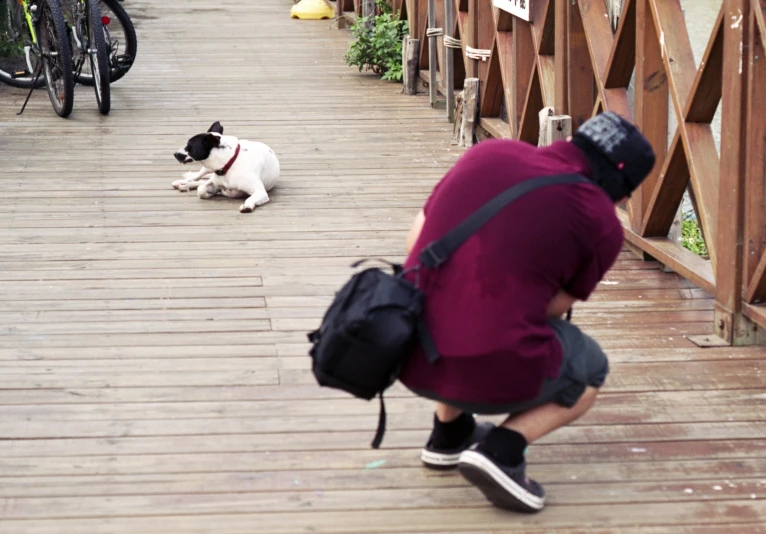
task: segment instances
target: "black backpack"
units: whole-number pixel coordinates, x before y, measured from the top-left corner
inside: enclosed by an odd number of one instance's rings
[[[380,410],[378,428],[372,443],[373,448],[379,448],[385,431],[386,415],[382,393],[394,383],[416,344],[420,343],[430,363],[438,361],[439,355],[422,317],[424,298],[419,286],[419,270],[423,267],[434,269],[441,265],[476,231],[511,202],[540,187],[589,181],[580,175],[554,175],[530,179],[511,187],[485,204],[440,240],[432,242],[421,251],[418,265],[406,270],[400,265],[388,263],[392,269],[392,274],[377,268],[369,268],[354,274],[335,296],[318,329],[309,333],[308,338],[312,344],[309,353],[313,361],[312,369],[319,385],[340,389],[360,398],[370,400],[376,396],[380,397]],[[357,267],[368,260],[361,260],[351,266]],[[414,282],[404,276],[413,272]]]

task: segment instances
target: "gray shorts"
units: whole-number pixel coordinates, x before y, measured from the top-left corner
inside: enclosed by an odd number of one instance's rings
[[[546,379],[537,398],[527,401],[509,404],[490,404],[445,400],[429,391],[415,390],[417,395],[447,404],[468,413],[487,415],[514,414],[521,413],[544,404],[553,402],[566,407],[571,407],[577,402],[588,386],[601,387],[605,381],[609,371],[608,359],[596,341],[582,332],[576,325],[562,319],[551,319],[549,322],[562,346],[563,352],[562,362],[558,377],[554,379]]]

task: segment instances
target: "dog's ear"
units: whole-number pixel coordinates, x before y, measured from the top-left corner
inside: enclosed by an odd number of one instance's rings
[[[203,141],[204,147],[209,151],[220,146],[220,142],[221,138],[220,135],[216,135],[211,133],[209,133],[204,136]]]
[[[223,135],[224,130],[222,126],[219,121],[216,121],[210,128],[207,133],[217,133],[221,135]]]

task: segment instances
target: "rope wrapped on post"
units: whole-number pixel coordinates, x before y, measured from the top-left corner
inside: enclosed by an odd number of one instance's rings
[[[460,40],[453,37],[448,36],[444,36],[444,46],[450,48],[456,49],[460,49],[462,48],[462,44]]]
[[[476,49],[466,45],[466,54],[468,58],[485,62],[491,57],[491,50],[487,49]]]
[[[453,37],[444,35],[443,28],[428,28],[426,33],[427,37],[435,37],[444,36],[443,38],[444,46],[448,48],[459,49],[463,48],[461,40]],[[478,60],[485,62],[491,57],[491,50],[487,49],[477,49],[466,45],[466,56],[471,59]]]

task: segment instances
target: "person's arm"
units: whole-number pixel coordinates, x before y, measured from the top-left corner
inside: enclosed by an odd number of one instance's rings
[[[425,215],[422,209],[417,215],[414,220],[408,235],[406,239],[406,251],[408,255],[411,252],[422,230],[423,226],[425,222]]]
[[[560,290],[551,301],[548,307],[547,314],[550,317],[560,317],[572,308],[577,299],[564,291]]]

